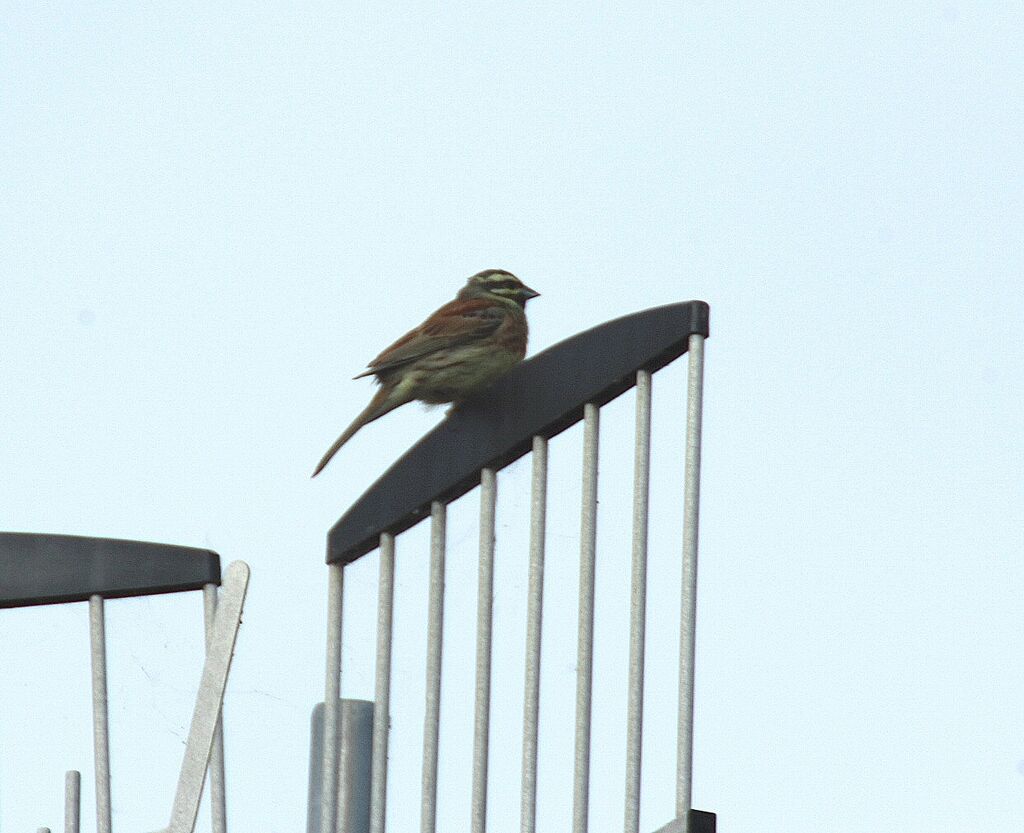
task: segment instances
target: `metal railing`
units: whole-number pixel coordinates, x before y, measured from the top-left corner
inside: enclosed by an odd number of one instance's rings
[[[311,807],[310,831],[325,833],[385,833],[396,537],[429,515],[431,519],[420,829],[424,833],[436,832],[447,505],[479,484],[481,497],[477,591],[475,700],[473,715],[473,771],[468,805],[471,833],[485,833],[487,821],[488,763],[492,651],[495,520],[498,471],[526,453],[532,453],[521,780],[520,831],[537,831],[538,743],[549,439],[580,421],[584,422],[572,814],[572,833],[588,833],[594,642],[598,459],[601,407],[630,388],[637,387],[635,440],[625,796],[624,833],[639,833],[651,438],[652,374],[683,354],[689,357],[684,513],[675,818],[662,830],[683,833],[714,830],[714,815],[691,810],[695,609],[704,341],[708,334],[709,308],[697,300],[648,310],[610,322],[569,339],[522,364],[479,399],[463,404],[389,469],[337,522],[328,536],[329,589],[326,679],[320,780],[318,816]],[[345,566],[377,548],[380,552],[370,798],[367,819],[354,818],[345,803],[354,777],[340,766],[341,684],[342,594]]]
[[[219,556],[211,551],[143,542],[72,536],[0,532],[0,609],[88,601],[89,619],[97,833],[112,833],[111,781],[107,683],[105,606],[107,599],[187,591],[202,590],[206,643],[206,657],[169,826],[163,833],[191,833],[194,828],[203,786],[209,768],[213,833],[226,833],[225,775],[221,713],[223,697],[241,616],[250,571],[244,562],[234,562],[227,570],[219,604],[218,595],[221,577]],[[81,775],[73,769],[65,775],[65,833],[78,833],[80,826]]]

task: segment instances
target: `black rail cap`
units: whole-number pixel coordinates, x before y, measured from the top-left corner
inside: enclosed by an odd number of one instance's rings
[[[522,363],[479,397],[463,403],[392,466],[334,525],[328,534],[327,563],[350,563],[377,547],[381,532],[401,533],[426,516],[433,501],[450,502],[477,486],[482,467],[502,468],[530,451],[533,436],[553,437],[581,420],[585,403],[603,405],[634,386],[637,370],[656,371],[686,352],[690,335],[709,335],[709,306],[701,300],[663,306],[628,315],[571,337]]]
[[[716,833],[717,823],[717,816],[713,813],[691,809],[689,812],[690,830],[694,833]]]
[[[152,543],[77,536],[0,532],[0,608],[84,601],[95,595],[110,598],[158,594],[201,589],[206,584],[220,584],[220,563],[218,554],[208,550]]]

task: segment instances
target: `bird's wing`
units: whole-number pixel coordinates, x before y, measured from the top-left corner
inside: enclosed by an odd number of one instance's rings
[[[454,300],[440,308],[418,327],[405,335],[390,346],[368,364],[369,369],[355,378],[359,378],[394,369],[437,351],[463,345],[488,337],[496,331],[504,319],[506,312],[500,305],[485,299]]]

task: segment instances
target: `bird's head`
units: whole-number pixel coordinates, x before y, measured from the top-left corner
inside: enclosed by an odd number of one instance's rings
[[[489,269],[478,273],[469,278],[466,285],[458,294],[458,299],[485,298],[493,298],[501,301],[514,303],[524,308],[527,301],[536,297],[540,294],[522,283],[516,276],[504,270],[496,269]]]

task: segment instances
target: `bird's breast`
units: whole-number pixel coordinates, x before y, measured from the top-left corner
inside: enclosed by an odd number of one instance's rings
[[[519,355],[491,344],[468,346],[449,351],[444,357],[439,356],[428,362],[420,363],[412,372],[414,376],[412,386],[416,393],[416,398],[425,402],[435,404],[459,401],[492,384],[520,361]]]
[[[517,357],[515,361],[521,361],[524,357],[526,352],[528,335],[528,327],[525,314],[521,309],[517,308],[509,312],[494,334],[494,342],[495,346]]]

